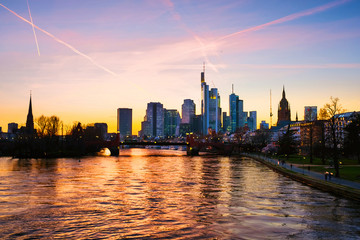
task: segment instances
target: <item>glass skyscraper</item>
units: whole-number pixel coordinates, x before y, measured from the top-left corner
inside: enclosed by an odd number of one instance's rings
[[[194,101],[190,99],[185,99],[183,104],[182,107],[182,116],[181,123],[185,124],[189,124],[191,123],[191,119],[195,116],[195,112],[196,108]]]
[[[162,104],[158,102],[150,102],[152,103],[148,103],[146,113],[146,119],[150,124],[151,137],[164,137],[164,111],[163,104]]]
[[[132,134],[132,109],[126,108],[118,108],[117,111],[117,130],[120,134],[121,139],[122,138],[124,138],[127,136],[131,136]]]

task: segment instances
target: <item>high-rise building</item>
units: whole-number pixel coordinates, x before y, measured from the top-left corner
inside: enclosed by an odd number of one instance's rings
[[[182,105],[182,116],[181,123],[185,124],[189,124],[191,123],[191,119],[195,116],[196,106],[193,100],[189,99],[185,99],[183,104]]]
[[[316,121],[317,119],[317,106],[305,106],[304,119],[306,121]]]
[[[180,116],[178,111],[176,110],[172,110],[164,109],[164,133],[165,137],[175,137],[179,135],[180,125]]]
[[[239,118],[240,116],[238,111],[239,97],[233,93],[229,96],[229,112],[230,124],[231,132],[235,132],[236,130],[239,126]]]
[[[209,86],[206,84],[205,79],[205,68],[204,70],[201,74],[201,105],[202,127],[202,134],[204,135],[208,134],[208,132],[209,128],[210,128],[216,132],[220,131],[221,125],[221,115],[220,100],[220,96],[217,88],[212,88],[209,92]]]
[[[148,103],[146,113],[146,122],[147,120],[150,124],[151,130],[151,137],[164,137],[164,111],[163,104],[162,104],[158,102],[150,102],[152,103]]]
[[[229,97],[229,112],[230,122],[231,132],[235,132],[237,128],[246,126],[245,125],[245,124],[247,116],[246,117],[244,116],[243,107],[243,100],[239,99],[239,96],[234,94],[234,92],[232,92],[232,93]]]
[[[203,129],[202,125],[203,121],[202,120],[202,116],[200,115],[195,115],[191,122],[191,128],[193,133],[198,134],[202,134]]]
[[[285,124],[291,121],[291,117],[290,106],[285,96],[285,90],[283,86],[282,98],[279,104],[278,109],[278,119],[277,124],[278,126],[281,125]]]
[[[221,119],[220,100],[220,96],[219,96],[217,88],[212,88],[209,93],[209,128],[210,128],[216,132],[217,132],[220,130],[221,124]]]
[[[237,109],[238,119],[239,119],[238,122],[238,127],[244,127],[247,120],[248,115],[247,112],[244,112],[244,107],[243,100],[239,99],[238,102],[237,106],[238,110]]]
[[[247,120],[249,129],[253,131],[255,131],[257,128],[257,112],[255,111],[250,111],[249,116]]]
[[[202,73],[201,71],[201,107],[202,125],[202,134],[205,135],[208,133],[209,123],[209,86],[206,84],[205,79],[205,68]]]
[[[224,133],[227,132],[231,132],[230,116],[229,115],[228,117],[226,112],[223,112],[223,117],[222,121],[223,123],[222,130]]]
[[[13,134],[17,133],[18,129],[18,124],[13,122],[14,123],[9,123],[8,126],[8,132],[9,134]]]
[[[117,111],[117,131],[119,132],[121,140],[128,136],[131,136],[132,134],[132,109],[128,108],[118,108]]]

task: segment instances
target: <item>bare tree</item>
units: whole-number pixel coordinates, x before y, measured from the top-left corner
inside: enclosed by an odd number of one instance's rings
[[[61,122],[58,116],[52,116],[48,118],[48,123],[46,128],[48,137],[49,136],[52,137],[56,136],[59,130],[60,130]]]
[[[327,120],[326,126],[327,134],[328,132],[326,139],[332,149],[333,161],[335,169],[335,176],[338,177],[340,176],[339,169],[339,161],[338,150],[340,142],[340,135],[339,131],[337,131],[338,120],[339,119],[335,118],[335,115],[345,112],[345,108],[344,110],[339,102],[339,98],[335,97],[337,98],[330,97],[330,103],[325,104],[323,108],[320,109],[320,114],[319,112],[320,119],[325,120]]]
[[[39,136],[42,137],[44,137],[46,134],[46,130],[48,122],[48,118],[46,116],[42,115],[41,116],[35,119],[35,123],[36,123],[38,127],[38,131],[37,131]]]

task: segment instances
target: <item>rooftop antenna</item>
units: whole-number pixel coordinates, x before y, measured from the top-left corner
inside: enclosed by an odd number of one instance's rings
[[[272,126],[272,115],[273,117],[272,108],[272,102],[271,89],[270,90],[270,129]]]
[[[234,84],[232,84],[232,94],[234,94]]]

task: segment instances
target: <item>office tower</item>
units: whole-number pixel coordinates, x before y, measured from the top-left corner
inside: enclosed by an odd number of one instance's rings
[[[203,130],[203,126],[202,125],[203,121],[202,120],[202,116],[200,115],[195,115],[193,119],[191,121],[191,128],[193,133],[198,134],[202,134]]]
[[[163,104],[162,104],[158,102],[152,102],[147,104],[146,117],[146,121],[150,122],[151,132],[151,137],[164,137],[164,111]]]
[[[131,136],[132,134],[132,109],[128,108],[118,108],[117,111],[117,131],[119,132],[121,140],[128,136]]]
[[[209,86],[206,84],[205,79],[205,66],[203,72],[201,72],[201,107],[202,125],[202,134],[205,135],[208,133],[209,123]]]
[[[139,131],[139,136],[142,137],[150,137],[152,134],[152,130],[150,122],[146,121],[142,121],[144,122],[141,122],[141,131]]]
[[[317,119],[317,107],[315,106],[305,106],[304,119],[306,121],[316,121]]]
[[[218,132],[220,129],[221,123],[220,118],[221,120],[220,103],[220,96],[219,96],[217,88],[212,88],[209,93],[209,128],[210,128],[216,132]]]
[[[17,133],[18,129],[18,124],[13,122],[14,123],[9,123],[8,126],[8,132],[9,134],[13,134]]]
[[[255,111],[250,111],[248,119],[248,126],[250,130],[255,131],[257,128],[257,112]]]
[[[191,117],[192,119],[195,115],[196,106],[193,100],[189,99],[185,99],[183,104],[182,105],[182,116],[181,123],[188,124],[192,123],[191,122]]]
[[[175,137],[179,135],[180,125],[180,116],[178,111],[176,110],[172,110],[164,109],[164,133],[165,137]]]
[[[229,115],[228,117],[226,112],[223,112],[223,117],[222,121],[223,123],[222,130],[224,133],[227,132],[231,132],[230,116]]]
[[[230,126],[231,132],[235,132],[239,125],[239,110],[238,112],[239,97],[233,93],[229,96],[229,110]]]
[[[243,100],[239,99],[237,107],[238,107],[238,114],[239,122],[238,127],[244,127],[246,122],[247,122],[247,116],[248,118],[247,112],[244,112],[244,107]]]
[[[290,108],[289,104],[285,96],[285,91],[283,86],[282,98],[279,104],[278,109],[278,120],[277,125],[281,125],[284,123],[292,121],[290,119],[291,114],[290,109]]]
[[[247,120],[247,115],[246,117],[244,116],[243,107],[243,100],[239,99],[239,96],[234,94],[234,90],[231,95],[229,97],[229,114],[230,120],[231,132],[235,132],[237,128],[242,127],[244,127]]]
[[[108,129],[108,125],[105,123],[95,123],[94,125],[96,133],[99,134],[99,135],[103,140],[107,139]]]

